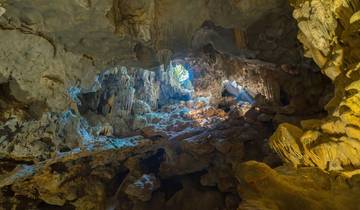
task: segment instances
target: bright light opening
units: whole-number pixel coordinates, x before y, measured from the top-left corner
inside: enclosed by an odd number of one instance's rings
[[[190,79],[190,75],[188,70],[187,69],[186,70],[184,66],[180,64],[175,64],[177,65],[173,68],[173,72],[174,76],[178,82],[179,81],[180,83],[184,83],[185,81]]]
[[[191,99],[194,91],[194,87],[193,87],[191,79],[192,79],[191,69],[186,67],[188,66],[175,61],[175,62],[171,64],[169,73],[171,86],[174,90],[172,91],[174,95],[171,97],[177,100],[182,100],[186,101]]]

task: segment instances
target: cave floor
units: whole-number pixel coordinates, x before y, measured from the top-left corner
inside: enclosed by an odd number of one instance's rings
[[[44,161],[32,163],[8,161],[2,161],[1,168],[4,174],[0,180],[0,186],[3,190],[3,197],[1,201],[10,206],[14,203],[25,205],[27,209],[50,208],[61,205],[64,209],[76,207],[102,209],[131,209],[123,205],[135,205],[137,209],[150,209],[149,205],[160,205],[166,209],[186,209],[186,206],[179,207],[179,201],[186,199],[194,199],[190,194],[197,197],[205,196],[196,209],[215,209],[214,205],[222,209],[226,205],[231,209],[235,209],[240,200],[236,190],[236,179],[231,175],[232,165],[248,160],[266,161],[269,165],[275,165],[281,163],[269,150],[266,146],[266,140],[272,132],[266,117],[260,121],[262,116],[248,105],[235,105],[229,112],[210,106],[205,100],[195,100],[165,107],[159,112],[152,113],[154,119],[151,124],[132,136],[120,138],[101,136],[83,143],[80,148],[65,152],[59,152],[56,156]]]
[[[222,109],[211,106],[204,98],[165,106],[157,112],[151,112],[152,120],[148,126],[128,136],[118,137],[100,135],[93,139],[89,138],[78,148],[63,152],[59,152],[54,156],[43,161],[6,160],[2,159],[0,166],[2,174],[0,178],[0,201],[3,209],[72,209],[143,210],[158,209],[181,210],[189,209],[194,210],[277,209],[279,205],[284,209],[325,209],[342,209],[343,205],[350,210],[357,209],[356,196],[360,195],[357,176],[348,178],[336,173],[327,173],[317,168],[310,167],[297,169],[284,165],[277,155],[269,149],[268,140],[273,131],[272,116],[269,112],[269,107],[261,107],[235,103],[226,109]],[[341,194],[331,201],[327,199],[333,194]]]

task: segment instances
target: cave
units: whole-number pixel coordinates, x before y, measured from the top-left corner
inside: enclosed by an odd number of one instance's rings
[[[356,210],[360,208],[360,1],[354,0],[87,0],[0,0],[0,210],[46,210],[51,209],[78,210]]]

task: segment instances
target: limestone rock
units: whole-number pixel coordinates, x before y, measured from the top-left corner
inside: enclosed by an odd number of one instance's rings
[[[296,166],[302,164],[303,154],[302,152],[304,149],[302,145],[298,143],[303,133],[303,131],[295,126],[294,126],[290,124],[281,124],[278,128],[276,132],[274,133],[270,139],[269,143],[270,145],[284,160],[293,164]],[[282,152],[283,150],[288,151],[283,153]]]
[[[146,175],[146,174],[144,175],[133,183],[133,184],[128,185],[124,192],[128,194],[128,195],[133,196],[142,201],[148,201],[151,199],[151,195],[153,191],[157,190],[160,186],[160,184],[156,177],[153,175]]]
[[[20,101],[26,104],[36,101],[46,102],[49,108],[55,111],[61,111],[65,109],[69,101],[66,95],[66,89],[75,84],[77,79],[86,83],[94,78],[92,72],[84,73],[81,69],[89,64],[80,57],[70,53],[65,53],[58,49],[59,56],[53,58],[54,46],[49,41],[42,37],[30,34],[24,34],[17,31],[2,31],[0,35],[0,39],[7,40],[1,49],[9,55],[1,57],[0,74],[10,86],[10,94]],[[39,43],[33,48],[33,43]],[[12,50],[7,50],[11,47]]]
[[[272,141],[269,143],[282,158],[296,166],[302,161],[304,165],[311,166],[317,166],[323,169],[332,170],[354,169],[360,165],[358,153],[359,149],[359,123],[358,114],[360,110],[358,104],[360,103],[359,96],[360,89],[359,85],[359,76],[353,73],[358,70],[358,66],[360,59],[358,48],[359,44],[340,45],[340,42],[345,43],[359,43],[360,37],[354,32],[360,28],[358,21],[350,22],[352,16],[356,17],[356,14],[360,8],[358,1],[328,1],[313,0],[311,1],[291,1],[295,8],[293,16],[297,19],[300,30],[298,38],[304,45],[306,55],[312,57],[325,74],[331,79],[335,81],[335,96],[327,106],[330,116],[314,127],[304,126],[304,132],[290,131],[292,138],[289,138],[288,132],[283,132],[285,126],[280,126],[273,136]],[[321,133],[317,130],[321,127]],[[342,30],[338,30],[340,25]],[[348,35],[352,34],[351,39]]]
[[[2,7],[0,7],[0,18],[6,11],[6,9]]]
[[[346,183],[347,181],[343,178],[337,179],[332,175],[322,171],[317,168],[307,168],[295,169],[283,167],[273,169],[262,163],[251,161],[240,164],[235,167],[236,175],[239,182],[239,192],[243,200],[238,209],[244,210],[257,209],[330,209],[336,210],[349,209],[354,209],[358,208],[358,202],[354,198],[360,194],[359,189],[350,187]],[[333,199],[329,199],[333,193],[338,194]],[[349,181],[356,181],[354,179]]]
[[[138,114],[143,115],[141,114],[149,113],[151,112],[151,108],[148,104],[143,101],[139,100],[135,100],[135,101],[133,105],[133,112],[135,115]]]

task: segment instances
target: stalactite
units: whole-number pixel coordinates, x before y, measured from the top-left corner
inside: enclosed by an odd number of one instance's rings
[[[260,75],[261,79],[259,80],[261,81],[260,84],[263,84],[262,90],[263,94],[269,102],[271,102],[275,104],[278,104],[280,99],[280,88],[278,83],[269,76],[264,76]]]
[[[128,75],[128,70],[124,67],[122,67],[117,73],[118,78],[119,76],[118,88],[117,86],[117,91],[118,92],[114,93],[116,97],[114,105],[115,109],[114,109],[112,114],[120,113],[119,114],[120,116],[127,117],[131,112],[135,94],[134,83],[132,78]]]

